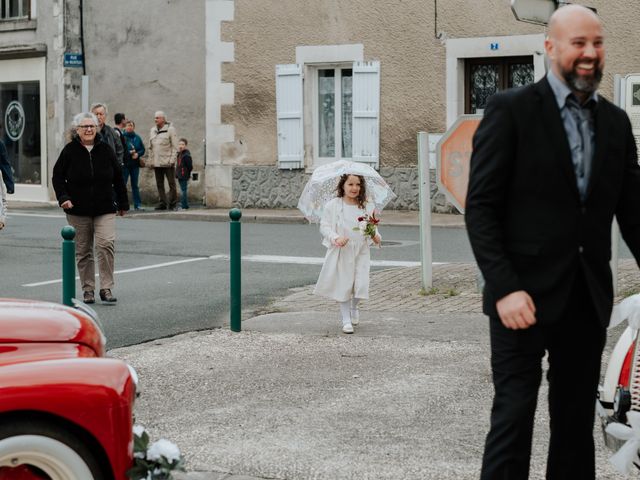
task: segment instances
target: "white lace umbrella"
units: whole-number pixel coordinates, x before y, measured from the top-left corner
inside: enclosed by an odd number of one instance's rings
[[[324,207],[328,201],[337,196],[336,190],[340,177],[345,174],[359,175],[364,177],[367,197],[367,202],[373,202],[377,210],[381,211],[396,196],[384,179],[380,176],[378,172],[368,165],[363,163],[344,160],[340,160],[316,168],[305,186],[298,203],[298,208],[310,222],[320,222]]]

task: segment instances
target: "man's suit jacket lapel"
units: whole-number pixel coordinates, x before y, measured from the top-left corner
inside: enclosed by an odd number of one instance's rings
[[[551,150],[555,158],[563,172],[567,181],[569,187],[579,200],[579,194],[576,177],[568,141],[558,106],[553,92],[546,78],[545,78],[535,84],[541,103],[543,123]]]

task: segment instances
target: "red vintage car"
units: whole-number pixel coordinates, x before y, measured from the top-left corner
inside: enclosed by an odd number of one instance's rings
[[[104,479],[127,480],[126,472],[133,463],[133,408],[138,378],[134,369],[122,361],[105,357],[105,339],[94,312],[81,304],[74,308],[52,303],[0,298],[0,479],[100,480]]]

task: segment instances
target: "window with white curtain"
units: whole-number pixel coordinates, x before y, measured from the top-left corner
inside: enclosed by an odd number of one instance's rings
[[[26,19],[30,17],[30,8],[31,0],[0,0],[0,20],[19,19]]]
[[[317,89],[318,93],[317,106],[317,150],[320,164],[340,159],[350,159],[352,155],[352,95],[353,73],[351,66],[347,68],[333,68],[329,69],[321,68],[317,70]]]

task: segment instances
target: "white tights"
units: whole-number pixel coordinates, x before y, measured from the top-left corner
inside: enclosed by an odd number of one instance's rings
[[[355,297],[347,301],[343,302],[339,302],[340,309],[342,317],[342,321],[343,325],[351,324],[351,312],[356,310],[360,299]]]

